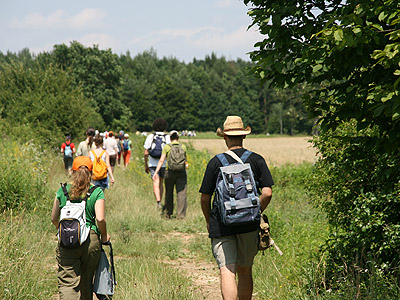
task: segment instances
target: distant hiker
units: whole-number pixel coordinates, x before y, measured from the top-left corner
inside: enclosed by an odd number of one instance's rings
[[[86,300],[93,299],[93,278],[101,253],[101,243],[105,243],[109,241],[110,237],[107,232],[105,216],[105,199],[103,191],[99,188],[95,188],[91,185],[92,167],[92,161],[87,156],[78,156],[73,162],[73,167],[72,184],[66,184],[64,189],[62,187],[58,189],[54,202],[51,215],[51,220],[58,231],[60,240],[56,251],[56,255],[58,266],[58,286],[60,299],[81,299]],[[82,213],[79,217],[85,226],[75,228],[59,219],[64,217],[65,206],[71,207],[71,211],[81,207]],[[77,245],[69,244],[69,242],[74,241],[74,237],[79,239]],[[70,237],[64,240],[64,234]],[[91,196],[86,196],[88,192]],[[83,232],[85,236],[81,235]]]
[[[114,178],[112,169],[110,163],[109,155],[106,150],[103,149],[103,137],[98,134],[94,137],[95,148],[89,152],[89,156],[93,164],[93,173],[92,177],[94,185],[99,186],[103,189],[109,189],[109,182],[114,183]]]
[[[167,161],[167,168],[165,172],[165,204],[163,208],[163,214],[168,218],[172,217],[174,204],[173,200],[174,188],[176,188],[177,196],[177,218],[180,219],[186,217],[187,203],[187,178],[186,169],[187,163],[186,154],[187,150],[185,146],[179,142],[179,133],[176,131],[171,131],[170,135],[171,143],[166,145],[163,149],[161,157],[153,176],[153,180],[157,180],[159,172],[166,158]]]
[[[118,145],[118,155],[117,160],[119,166],[120,164],[121,156],[123,156],[123,152],[122,145],[124,138],[124,133],[122,130],[119,132],[118,141],[117,139]]]
[[[118,142],[115,138],[112,130],[108,132],[108,137],[104,142],[104,148],[107,152],[109,155],[110,167],[111,165],[112,172],[114,172],[114,166],[115,166],[118,153]]]
[[[72,171],[73,155],[75,152],[75,147],[74,143],[71,142],[71,138],[68,134],[66,137],[66,141],[62,144],[61,148],[61,152],[63,155],[64,164],[65,170],[65,174],[68,175],[72,175]]]
[[[154,120],[152,125],[154,132],[146,137],[144,145],[144,156],[145,172],[153,177],[164,147],[165,145],[170,143],[170,139],[169,135],[163,132],[167,129],[167,123],[163,118],[159,118]],[[166,163],[165,161],[160,169],[159,176],[154,180],[153,178],[153,190],[158,208],[162,208],[161,202],[163,194],[163,180],[165,172]]]
[[[201,205],[212,244],[212,251],[220,269],[221,291],[223,299],[251,299],[253,290],[252,267],[254,258],[258,251],[258,233],[260,224],[259,211],[264,211],[272,197],[272,190],[273,180],[264,158],[243,148],[243,140],[251,131],[250,127],[244,128],[242,120],[239,116],[227,116],[223,131],[218,127],[217,134],[223,137],[229,150],[212,158],[208,163],[200,190],[201,196]],[[246,217],[254,214],[258,215],[255,219]],[[215,190],[215,196],[211,208],[211,199]],[[236,169],[236,173],[229,173],[232,169]],[[241,208],[237,206],[239,198]],[[236,273],[238,277],[238,283],[236,283]],[[232,215],[226,214],[227,209]],[[248,169],[249,164],[252,172]]]
[[[96,130],[92,127],[88,127],[86,131],[86,139],[79,144],[78,149],[76,153],[76,156],[89,156],[89,152],[94,148],[93,141],[95,134]]]
[[[124,139],[122,143],[123,155],[124,163],[124,167],[127,168],[130,160],[131,150],[131,141],[129,138],[129,134],[125,133],[124,135]]]

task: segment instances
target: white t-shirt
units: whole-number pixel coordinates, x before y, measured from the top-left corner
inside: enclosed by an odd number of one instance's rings
[[[113,137],[105,139],[103,144],[103,148],[106,150],[109,155],[113,155],[117,154],[118,148],[117,142],[115,138]]]
[[[148,150],[151,148],[153,140],[154,135],[153,133],[149,135],[148,135],[146,139],[144,144],[144,148]],[[148,164],[149,167],[157,167],[159,161],[160,160],[149,155],[149,159]],[[165,138],[166,143],[161,145],[163,148],[165,144],[171,144],[170,137],[168,134],[165,137]],[[156,132],[156,134],[162,135],[165,133],[161,132]],[[162,167],[166,167],[166,160],[165,160],[162,166]]]

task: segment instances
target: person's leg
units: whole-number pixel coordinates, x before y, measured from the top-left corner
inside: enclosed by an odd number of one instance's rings
[[[161,189],[162,179],[159,173],[159,176],[154,180],[153,181],[153,192],[157,203],[161,203],[162,196],[161,195]],[[149,169],[151,178],[153,178],[155,171],[156,167],[150,167]],[[161,181],[161,185],[160,183]]]
[[[225,236],[211,239],[212,249],[213,254],[217,262],[218,266],[220,270],[220,281],[221,293],[224,300],[236,300],[238,293],[236,281],[237,251],[237,238],[235,234],[230,236]]]
[[[252,296],[253,289],[252,268],[253,267],[249,267],[237,266],[238,284],[238,295],[240,300],[251,300]]]
[[[58,266],[58,284],[60,300],[80,300],[80,283],[81,267],[80,256],[77,249],[66,249],[58,246],[57,250],[56,255]]]
[[[63,161],[64,161],[65,175],[68,175],[68,157],[64,156]]]
[[[129,164],[131,151],[129,149],[128,151],[124,151],[124,156],[126,152],[126,156],[124,157],[125,159],[124,158],[125,167],[129,166],[127,165]]]
[[[175,180],[172,172],[168,171],[166,171],[164,180],[165,184],[165,203],[163,208],[163,212],[169,217],[173,214],[173,200],[174,186]]]
[[[240,300],[247,299],[251,299],[253,290],[252,267],[255,255],[258,253],[258,230],[254,230],[256,231],[236,235],[238,242],[238,259],[237,263],[238,285],[238,295]]]
[[[229,264],[231,265],[224,266],[220,268],[220,280],[221,290],[222,296],[224,300],[237,300],[238,292],[236,281],[236,265],[234,264]]]
[[[176,183],[177,199],[177,218],[183,218],[186,216],[187,204],[187,176],[185,171],[177,173]]]
[[[86,247],[84,253],[86,253],[82,256],[81,275],[80,285],[81,295],[81,300],[93,300],[93,278],[100,258],[101,250],[101,245],[99,237],[95,232],[91,230],[87,242],[86,240],[87,245],[81,245]]]

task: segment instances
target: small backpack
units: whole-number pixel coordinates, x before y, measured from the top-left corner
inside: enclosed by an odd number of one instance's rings
[[[149,155],[153,157],[154,158],[160,158],[162,153],[163,145],[164,144],[166,143],[165,136],[166,138],[166,134],[162,134],[162,135],[154,133],[153,134],[153,138],[151,146],[149,150]]]
[[[65,143],[66,147],[65,145],[64,153],[64,156],[68,157],[72,157],[72,155],[71,142],[69,144]]]
[[[124,151],[128,151],[129,149],[129,145],[128,140],[124,140],[123,143],[123,149]]]
[[[95,159],[94,158],[93,164],[92,179],[95,180],[99,180],[103,179],[107,177],[107,166],[105,161],[101,158],[105,151],[104,149],[98,158],[93,150],[91,150],[91,152],[93,155]]]
[[[260,203],[252,170],[249,163],[244,163],[252,152],[247,150],[246,150],[240,158],[232,151],[225,152],[238,162],[230,165],[224,154],[218,154],[217,157],[222,164],[217,178],[215,195],[213,205],[217,207],[222,223],[227,226],[236,226],[260,221]]]
[[[181,145],[182,144],[171,144],[171,150],[168,156],[168,161],[167,159],[168,165],[168,170],[177,171],[181,171],[185,170],[186,154]]]
[[[90,228],[86,226],[86,202],[97,187],[98,186],[92,186],[89,190],[84,198],[79,202],[71,202],[66,186],[66,183],[61,183],[62,190],[67,199],[66,205],[61,209],[60,214],[58,237],[61,246],[65,248],[76,248],[83,244],[86,240],[90,232]]]

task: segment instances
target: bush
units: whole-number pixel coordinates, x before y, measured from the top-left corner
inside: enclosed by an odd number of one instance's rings
[[[0,212],[9,209],[24,209],[29,210],[38,208],[44,195],[47,195],[46,183],[47,179],[47,169],[43,161],[47,157],[45,152],[31,142],[23,144],[19,144],[6,139],[0,140]]]
[[[322,134],[315,142],[320,151],[321,157],[316,166],[313,178],[309,185],[310,189],[318,195],[316,204],[326,212],[331,228],[331,234],[324,247],[324,252],[328,254],[326,272],[328,285],[337,287],[351,281],[354,286],[360,289],[361,294],[368,292],[365,283],[371,280],[372,272],[385,276],[398,276],[400,258],[399,254],[400,244],[400,186],[399,182],[400,178],[400,155],[396,152],[388,152],[375,146],[379,136],[379,132],[372,128],[357,131],[356,124],[351,122],[341,125],[338,129]]]

